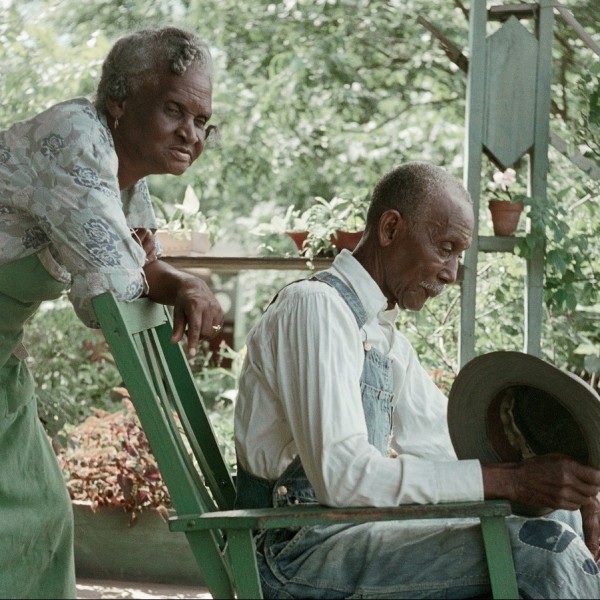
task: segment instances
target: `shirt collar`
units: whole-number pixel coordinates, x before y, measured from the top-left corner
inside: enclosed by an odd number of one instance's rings
[[[330,271],[342,279],[356,294],[362,303],[367,313],[367,319],[368,321],[374,318],[380,313],[384,311],[390,313],[397,314],[397,309],[387,310],[387,300],[377,284],[367,271],[354,257],[350,251],[344,249],[335,258]]]

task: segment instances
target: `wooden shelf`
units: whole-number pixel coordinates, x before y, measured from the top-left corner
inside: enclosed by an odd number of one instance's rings
[[[507,252],[514,253],[517,242],[521,238],[513,236],[479,236],[478,241],[478,250],[482,252]]]
[[[326,269],[333,263],[333,258],[318,258],[311,261],[300,257],[222,257],[201,255],[203,256],[184,256],[162,257],[165,261],[178,268],[185,269],[194,268],[209,269],[215,271],[231,271],[235,272],[246,270],[313,270],[317,271]]]

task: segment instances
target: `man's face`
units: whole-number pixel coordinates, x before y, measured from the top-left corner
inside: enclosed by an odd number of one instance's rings
[[[183,75],[164,73],[147,79],[123,101],[123,111],[116,133],[120,162],[124,160],[130,170],[140,177],[152,174],[182,174],[202,153],[206,136],[207,123],[211,116],[212,108],[212,81],[206,70],[196,64],[192,64]]]
[[[384,291],[391,306],[395,303],[402,309],[419,311],[429,298],[439,295],[447,284],[455,283],[457,275],[459,260],[463,252],[469,247],[474,224],[472,208],[465,200],[459,197],[453,197],[449,192],[442,192],[424,220],[414,225],[405,222],[387,248],[385,270]]]

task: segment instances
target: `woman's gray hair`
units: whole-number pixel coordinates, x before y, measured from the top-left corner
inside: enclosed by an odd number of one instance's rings
[[[426,162],[415,161],[402,164],[386,174],[379,180],[374,189],[367,215],[367,228],[373,227],[377,225],[382,214],[388,210],[396,210],[414,225],[427,217],[436,197],[440,191],[447,191],[463,198],[466,203],[472,204],[471,197],[460,181],[442,168]]]
[[[143,29],[120,38],[113,46],[103,63],[101,78],[96,91],[95,105],[102,112],[106,112],[106,103],[109,97],[119,101],[125,99],[145,78],[160,75],[167,68],[170,72],[180,75],[184,74],[190,65],[196,63],[203,67],[212,79],[212,60],[208,44],[192,33],[175,27],[167,27],[158,29]]]

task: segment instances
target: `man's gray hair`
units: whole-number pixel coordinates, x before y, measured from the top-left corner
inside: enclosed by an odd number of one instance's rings
[[[106,112],[106,104],[109,97],[119,101],[124,100],[147,77],[158,76],[167,70],[178,75],[183,75],[189,66],[196,63],[205,68],[212,79],[212,60],[208,44],[192,33],[175,27],[166,27],[158,29],[143,29],[120,38],[113,46],[103,63],[101,78],[96,91],[95,105],[102,112]]]
[[[396,210],[413,224],[419,222],[428,215],[437,195],[444,190],[463,198],[466,203],[472,204],[470,195],[459,180],[440,167],[426,162],[415,161],[402,164],[386,174],[379,180],[374,189],[367,215],[367,228],[376,226],[382,214],[388,210]]]

